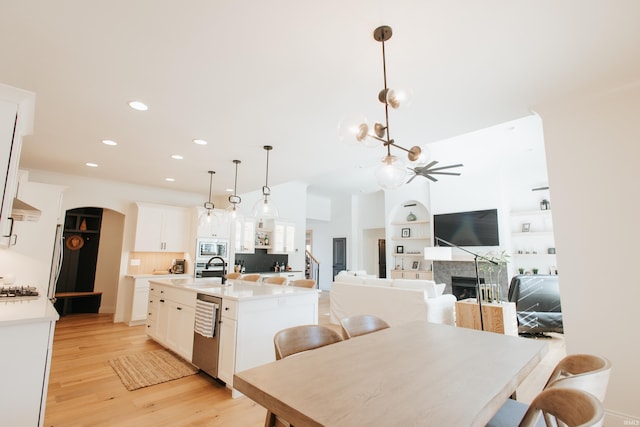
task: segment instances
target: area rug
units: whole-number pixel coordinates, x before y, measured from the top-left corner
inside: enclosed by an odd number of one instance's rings
[[[149,386],[177,379],[197,373],[198,369],[166,350],[156,350],[124,356],[109,360],[110,365],[118,375],[126,388],[130,391]]]

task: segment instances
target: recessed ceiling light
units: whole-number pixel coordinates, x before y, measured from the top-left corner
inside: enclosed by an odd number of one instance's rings
[[[205,140],[201,139],[193,139],[193,141],[195,144],[202,145],[206,145],[209,143]]]
[[[88,162],[84,164],[87,166],[90,167],[98,167],[98,164],[89,162]]]
[[[183,156],[178,154],[175,154],[170,157],[177,160],[182,160],[183,158]]]
[[[102,142],[104,144],[110,146],[115,146],[119,144],[115,141],[107,139],[103,139]]]
[[[166,180],[164,181],[170,182],[174,182],[175,180],[174,178],[168,177],[164,179]]]
[[[228,188],[224,190],[226,191],[227,192],[233,193],[233,189]]]
[[[130,107],[136,110],[141,111],[146,111],[148,110],[148,106],[142,102],[138,101],[130,101],[128,104]]]

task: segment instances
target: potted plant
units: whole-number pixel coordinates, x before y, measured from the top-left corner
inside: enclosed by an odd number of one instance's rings
[[[484,274],[486,284],[492,287],[492,292],[490,292],[490,302],[498,302],[501,300],[500,289],[500,283],[499,281],[501,272],[506,266],[509,261],[510,255],[504,250],[500,252],[489,252],[483,256],[496,263],[495,264],[481,259],[479,263],[479,268]]]

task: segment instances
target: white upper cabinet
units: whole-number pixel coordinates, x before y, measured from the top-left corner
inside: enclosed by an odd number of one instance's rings
[[[254,253],[255,249],[255,218],[243,218],[241,219],[236,219],[234,226],[235,237],[234,242],[235,253]]]
[[[294,252],[295,248],[294,246],[295,238],[295,225],[294,223],[279,221],[275,221],[273,231],[273,247],[271,251],[273,253],[289,253]]]
[[[12,226],[11,211],[16,191],[18,179],[18,168],[23,136],[31,133],[33,122],[33,115],[35,100],[35,94],[0,84],[0,182],[2,189],[0,204],[0,246],[9,246],[12,242]]]
[[[134,250],[142,252],[157,252],[161,251],[172,252],[185,252],[189,250],[190,210],[185,208],[163,205],[159,205],[140,203],[136,203],[138,210],[137,219],[136,236]]]

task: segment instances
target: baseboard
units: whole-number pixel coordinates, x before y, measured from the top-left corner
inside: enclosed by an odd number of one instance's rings
[[[608,427],[619,426],[640,426],[640,416],[634,416],[620,413],[608,410],[605,410],[605,417],[603,425]]]

